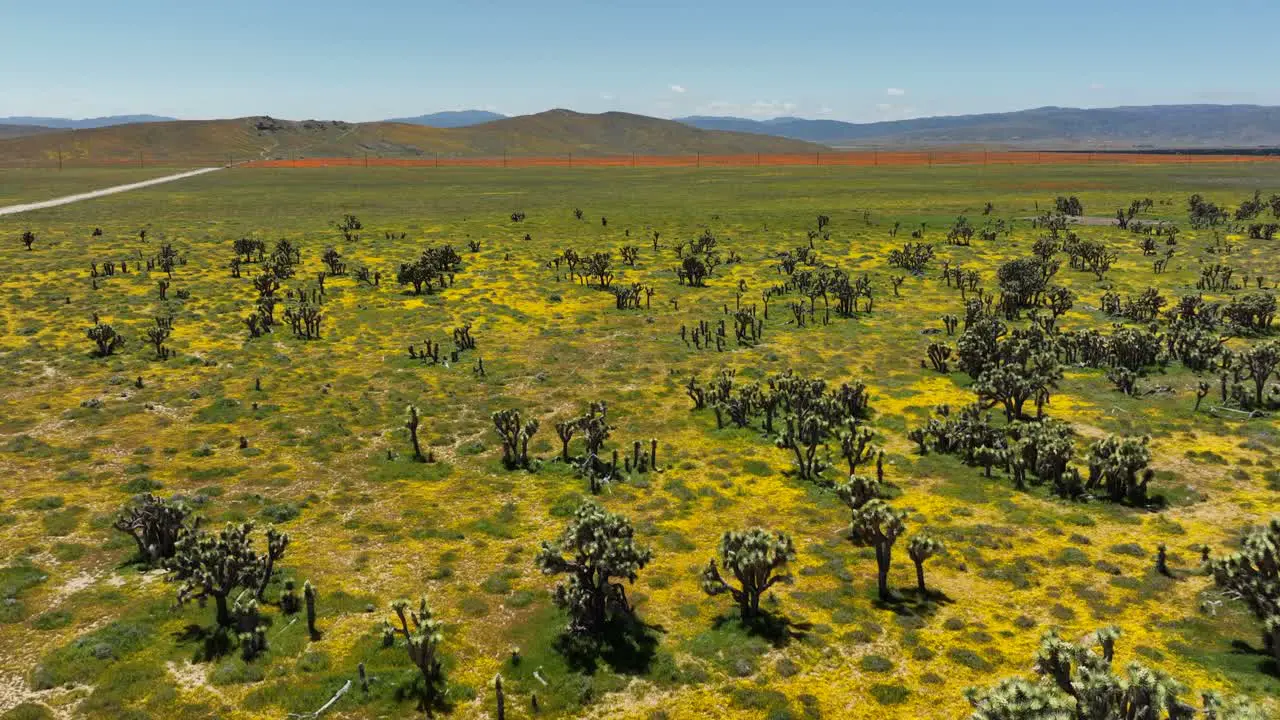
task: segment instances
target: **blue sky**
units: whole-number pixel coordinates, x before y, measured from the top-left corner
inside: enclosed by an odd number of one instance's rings
[[[1187,0],[1011,1],[900,0],[896,2],[759,2],[747,0],[617,2],[380,0],[158,2],[154,0],[0,0],[0,115],[91,116],[144,112],[188,118],[258,115],[363,121],[469,107],[517,115],[562,106],[586,112],[621,110],[671,118],[690,114],[793,115],[860,121],[1021,109],[1045,105],[1096,107],[1126,104],[1240,102],[1280,105],[1280,77],[1265,37],[1280,27],[1280,1],[1230,0],[1206,4]]]

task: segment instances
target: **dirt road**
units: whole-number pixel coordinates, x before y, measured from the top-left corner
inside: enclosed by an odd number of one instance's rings
[[[123,185],[114,186],[93,191],[42,201],[14,205],[0,208],[0,216],[9,215],[64,205],[79,201],[92,199],[192,177],[224,169],[221,166],[194,170]]]

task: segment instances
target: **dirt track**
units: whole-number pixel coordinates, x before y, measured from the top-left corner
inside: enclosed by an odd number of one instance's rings
[[[129,184],[114,186],[93,191],[42,201],[14,205],[0,208],[0,216],[16,214],[29,211],[43,209],[110,195],[187,178],[223,169],[222,167],[209,167],[165,176]]]

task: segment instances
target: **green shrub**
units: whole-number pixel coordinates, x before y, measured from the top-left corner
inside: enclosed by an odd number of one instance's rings
[[[952,648],[947,651],[947,656],[953,661],[970,669],[986,673],[994,670],[995,666],[972,650],[967,648]]]
[[[860,666],[864,671],[880,673],[890,672],[894,666],[893,662],[887,658],[879,655],[872,654],[863,657],[860,662]]]
[[[880,705],[895,705],[903,703],[911,694],[909,689],[900,684],[875,684],[869,689],[872,695]]]

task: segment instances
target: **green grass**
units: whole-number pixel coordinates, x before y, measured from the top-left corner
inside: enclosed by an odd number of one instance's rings
[[[112,186],[132,183],[180,172],[185,168],[168,166],[164,167],[118,168],[67,168],[61,171],[47,167],[29,169],[19,168],[0,169],[0,207],[45,200],[77,194]],[[36,247],[40,246],[39,236]]]

